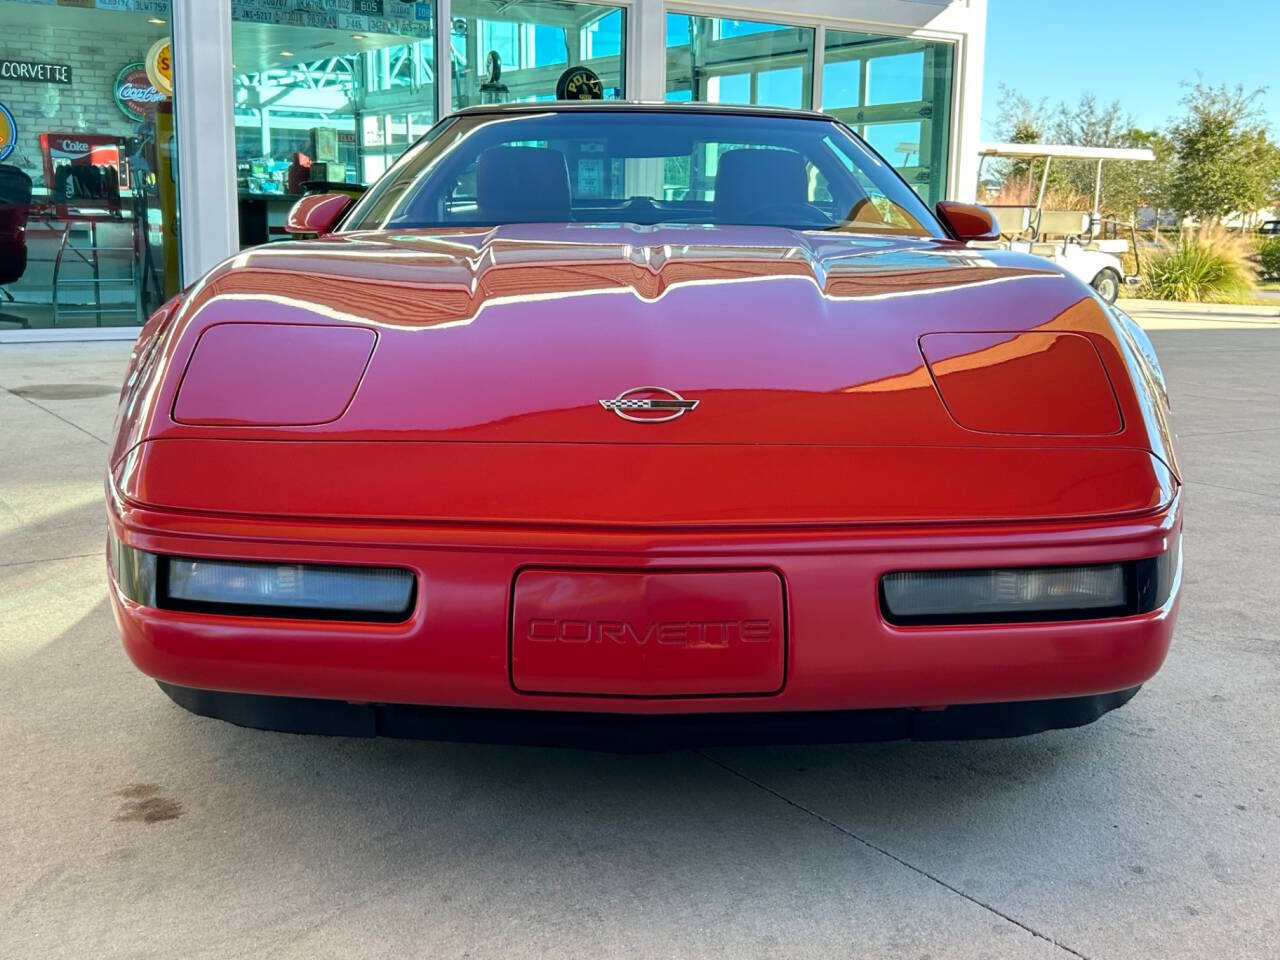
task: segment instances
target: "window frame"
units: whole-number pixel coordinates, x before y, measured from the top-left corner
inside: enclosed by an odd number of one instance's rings
[[[623,89],[624,97],[630,99],[644,99],[640,92],[644,86],[640,60],[640,27],[643,21],[638,14],[653,0],[568,0],[592,5],[614,7],[623,11],[623,43],[621,48]],[[436,63],[449,65],[445,76],[440,78],[436,90],[436,118],[441,120],[456,112],[452,104],[453,80],[452,45],[453,0],[431,0],[435,3],[437,24],[450,24],[450,30],[436,30]]]
[[[833,117],[811,119],[795,118],[804,122],[823,123],[841,131],[854,147],[884,169],[888,176],[896,179],[906,193],[918,201],[927,220],[919,223],[935,240],[951,238],[951,233],[945,222],[924,198],[920,197],[904,178],[848,125]],[[356,219],[367,219],[376,205],[384,200],[384,196],[394,189],[384,174],[348,212],[337,227],[337,232],[359,232],[368,230],[391,229],[385,222],[382,226],[354,225]],[[463,138],[488,123],[501,122],[483,118],[501,116],[496,110],[493,114],[481,113],[446,117],[406,149],[397,165],[410,154],[424,147],[440,133],[459,123],[464,124],[461,134]],[[456,159],[450,159],[445,155],[430,162],[427,167],[413,176],[413,182],[427,177],[461,173],[467,168]],[[641,108],[636,112],[681,113],[679,105],[667,106],[655,105],[650,109]],[[838,156],[845,150],[828,144],[833,165],[848,166]],[[872,196],[862,187],[861,180],[867,176],[864,170],[858,177],[859,169],[855,162],[851,172],[868,199]],[[449,223],[418,227],[403,227],[399,229],[448,229]],[[526,105],[526,115],[532,116],[542,112],[536,109],[536,105]],[[400,207],[403,198],[397,197],[384,213]],[[565,112],[591,112],[584,107]],[[633,108],[611,108],[619,113]],[[814,167],[828,176],[819,164],[813,163]],[[732,112],[734,105],[728,105],[726,112]],[[461,223],[455,226],[466,227],[473,225]],[[708,109],[708,113],[717,113],[715,109]],[[609,108],[604,108],[604,112],[611,112]]]
[[[889,39],[899,38],[951,44],[953,51],[950,84],[950,115],[948,119],[948,157],[946,167],[946,196],[951,197],[965,192],[960,188],[960,177],[965,168],[962,138],[965,70],[968,58],[972,56],[970,36],[952,31],[915,28],[853,19],[845,20],[828,16],[799,13],[772,14],[753,7],[709,5],[690,0],[676,0],[663,4],[661,13],[663,20],[663,90],[665,95],[665,53],[666,49],[665,18],[670,13],[725,19],[740,19],[791,27],[811,27],[815,30],[811,95],[812,111],[824,112],[823,77],[826,60],[826,34],[828,29],[872,34]],[[976,53],[981,57],[981,46]]]

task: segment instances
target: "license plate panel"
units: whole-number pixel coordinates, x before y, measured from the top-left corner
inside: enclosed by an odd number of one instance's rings
[[[526,693],[637,697],[681,697],[772,694],[781,690],[785,679],[787,633],[783,584],[778,574],[770,570],[629,571],[536,568],[520,571],[513,589],[510,647],[511,677],[515,690]]]

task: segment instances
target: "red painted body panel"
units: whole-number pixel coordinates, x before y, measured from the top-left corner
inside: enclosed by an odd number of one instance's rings
[[[516,576],[512,599],[510,655],[512,686],[524,693],[658,697],[777,693],[783,686],[786,653],[784,597],[781,579],[776,572],[753,570],[707,571],[605,571],[525,569]]]
[[[1113,383],[1131,379],[1109,316],[1087,289],[1038,258],[973,250],[944,242],[816,235],[771,228],[605,228],[530,226],[446,235],[339,235],[307,244],[276,244],[244,254],[197,285],[157,345],[149,382],[139,384],[113,448],[112,463],[143,439],[181,437],[585,443],[1027,445],[1025,438],[975,437],[947,415],[921,355],[919,338],[930,333],[982,330],[1074,331],[1090,339]],[[170,420],[177,381],[166,373],[185,366],[198,337],[212,323],[247,322],[372,326],[380,337],[361,387],[344,416],[324,426],[197,428]],[[704,401],[695,414],[662,424],[634,424],[601,411],[599,401],[643,385],[658,385]],[[1133,390],[1118,396],[1126,428],[1105,445],[1154,450]],[[998,343],[971,360],[977,366],[1006,359]],[[1063,438],[1056,445],[1097,445],[1097,438]]]
[[[122,397],[107,479],[112,532],[135,548],[181,556],[404,566],[419,575],[419,602],[408,622],[394,625],[251,619],[140,608],[112,591],[126,650],[143,671],[174,684],[211,689],[366,701],[644,713],[922,706],[1075,696],[1131,688],[1158,670],[1170,642],[1178,595],[1155,613],[1117,620],[991,626],[895,628],[881,619],[876,594],[879,576],[896,569],[1106,563],[1160,555],[1180,532],[1179,466],[1155,374],[1092,293],[1042,260],[935,241],[748,228],[529,226],[476,231],[346,234],[248,251],[214,271],[143,331]],[[532,568],[647,571],[772,570],[783,581],[787,640],[781,690],[742,696],[695,676],[697,696],[677,696],[640,668],[632,679],[654,696],[596,696],[611,679],[586,672],[581,695],[520,692],[511,680],[514,578]],[[211,380],[197,397],[238,411],[220,423],[181,423],[172,416],[182,373],[204,331],[235,323],[375,330],[377,342],[353,397],[345,376],[307,376],[287,351],[278,360],[308,409],[346,404],[331,422],[290,425],[266,403],[237,406]],[[648,384],[700,401],[695,411],[664,423],[629,423],[599,403]],[[939,334],[973,336],[973,331],[1000,331],[948,344],[934,369],[977,420],[944,404],[921,348]],[[233,389],[268,397],[272,384],[246,382]]]
[[[142,671],[170,683],[212,689],[377,702],[634,713],[831,710],[900,706],[929,706],[1073,696],[1129,688],[1152,677],[1165,657],[1173,630],[1177,599],[1151,615],[1107,621],[964,627],[892,627],[881,618],[875,597],[879,575],[915,567],[1031,566],[1118,561],[1161,554],[1181,531],[1178,510],[1113,523],[1001,524],[939,528],[929,525],[828,530],[657,532],[283,521],[178,514],[137,509],[115,501],[113,530],[141,549],[180,555],[402,566],[416,571],[423,586],[411,620],[397,625],[254,620],[148,609],[112,594],[126,650]],[[511,685],[508,659],[513,578],[528,567],[691,570],[761,567],[778,569],[786,585],[788,648],[785,686],[775,695],[746,697],[630,698],[522,694]]]
[[[206,513],[389,520],[645,527],[824,524],[1100,518],[1150,513],[1169,503],[1177,486],[1166,466],[1144,450],[1095,448],[837,447],[719,445],[708,447],[578,444],[297,442],[171,439],[145,442],[125,459],[118,474],[122,495],[140,505]]]
[[[353,204],[353,200],[349,195],[340,193],[321,193],[308,195],[299,199],[287,215],[285,229],[289,234],[302,235],[314,234],[320,236],[328,235]]]
[[[957,239],[965,241],[995,241],[1000,239],[1001,233],[998,221],[993,212],[984,206],[950,201],[940,201],[937,206],[937,213]]]

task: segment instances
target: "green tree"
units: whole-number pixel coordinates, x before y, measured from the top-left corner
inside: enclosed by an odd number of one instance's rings
[[[997,140],[1010,143],[1043,143],[1052,120],[1047,98],[1035,103],[1003,82],[1000,86],[1000,112],[996,127]],[[987,171],[990,181],[990,192],[1006,203],[1023,203],[1029,195],[1033,202],[1043,171],[1043,161],[1004,159],[990,162]]]
[[[1061,102],[1053,114],[1049,130],[1055,142],[1073,145],[1101,147],[1114,147],[1127,146],[1129,133],[1133,130],[1133,118],[1123,110],[1118,100],[1101,107],[1092,93],[1085,92],[1074,107]]]
[[[1184,114],[1172,124],[1169,132],[1177,157],[1170,187],[1172,202],[1179,211],[1216,223],[1234,213],[1248,214],[1266,204],[1280,176],[1280,155],[1268,134],[1258,102],[1264,89],[1247,92],[1243,86],[1209,86],[1197,81],[1182,100]]]
[[[1172,209],[1171,186],[1175,169],[1176,151],[1171,139],[1160,131],[1132,129],[1122,139],[1125,147],[1151,149],[1155,156],[1155,162],[1113,163],[1104,167],[1104,206],[1106,211],[1127,220],[1136,217],[1139,208],[1150,207],[1156,211],[1157,231],[1161,211]]]
[[[1061,102],[1051,107],[1046,99],[1035,103],[1007,86],[1002,85],[997,135],[1004,140],[1017,143],[1048,143],[1094,147],[1148,146],[1149,133],[1135,130],[1133,120],[1117,100],[1103,106],[1092,93],[1084,93],[1074,105]],[[1092,207],[1097,173],[1097,162],[1059,159],[1052,162],[1048,182],[1046,203],[1050,206]],[[1139,190],[1136,176],[1130,168],[1138,165],[1109,163],[1103,167],[1103,211],[1130,217],[1136,207],[1147,202],[1135,200]],[[1018,189],[1024,197],[1029,189],[1034,199],[1043,175],[1043,161],[1007,161],[996,173],[997,192],[1011,193]]]
[[[1143,145],[1134,142],[1135,127],[1133,117],[1123,110],[1118,100],[1101,106],[1093,94],[1085,92],[1074,105],[1060,103],[1054,113],[1050,131],[1051,139],[1057,143],[1086,147],[1119,148]],[[1132,168],[1140,164],[1108,162],[1103,164],[1102,203],[1103,212],[1130,218],[1135,208],[1128,193],[1128,183],[1134,175]],[[1066,199],[1092,207],[1097,179],[1097,161],[1059,161],[1055,162],[1061,167],[1060,187]]]

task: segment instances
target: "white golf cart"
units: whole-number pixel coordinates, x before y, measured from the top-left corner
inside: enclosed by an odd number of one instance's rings
[[[1033,185],[1029,177],[1027,206],[988,204],[1000,223],[1004,247],[1045,257],[1091,286],[1107,303],[1115,303],[1122,285],[1137,286],[1140,282],[1140,256],[1135,224],[1101,216],[1102,165],[1108,161],[1153,162],[1156,158],[1150,149],[1099,148],[1065,145],[1000,143],[986,143],[980,148],[979,181],[981,185],[983,166],[988,158],[999,158],[1044,161],[1038,194],[1032,204]],[[1044,206],[1051,166],[1054,159],[1095,161],[1097,169],[1093,210],[1046,210]],[[1139,270],[1134,274],[1126,274],[1121,257],[1132,248]]]

